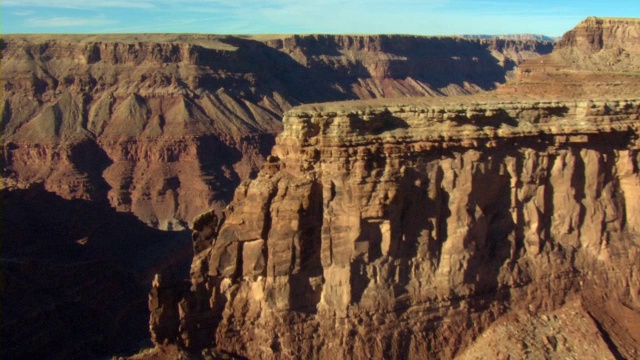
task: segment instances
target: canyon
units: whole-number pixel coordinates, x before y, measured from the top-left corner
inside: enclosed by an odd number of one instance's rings
[[[222,209],[230,201],[236,185],[256,173],[273,146],[275,135],[282,130],[281,116],[293,106],[305,103],[401,96],[437,96],[474,93],[495,88],[521,61],[551,52],[552,43],[529,40],[473,40],[403,36],[261,36],[247,37],[203,35],[115,35],[83,36],[9,35],[2,38],[2,70],[3,98],[1,103],[3,144],[1,161],[4,176],[14,188],[42,182],[46,190],[67,199],[106,200],[118,211],[130,212],[152,227],[167,230],[186,229],[195,216],[211,208]]]
[[[11,35],[2,37],[2,159],[3,225],[3,334],[2,355],[17,358],[81,358],[130,353],[140,345],[147,322],[154,348],[137,354],[132,359],[195,358],[579,358],[596,354],[600,358],[637,358],[640,354],[640,208],[639,139],[640,20],[588,18],[555,43],[522,39],[396,36],[265,35],[245,36],[193,35]]]
[[[528,40],[465,39],[409,36],[365,36],[295,35],[253,36],[132,34],[128,35],[3,35],[0,41],[2,96],[0,104],[2,143],[2,201],[6,214],[2,218],[2,321],[3,335],[0,350],[2,358],[90,358],[128,354],[150,345],[146,299],[155,273],[177,282],[188,277],[192,253],[189,229],[197,215],[212,208],[219,211],[227,205],[241,181],[255,176],[271,150],[276,134],[282,131],[282,115],[293,106],[313,102],[405,96],[467,94],[493,89],[507,78],[522,61],[551,52],[553,43]]]
[[[640,354],[640,222],[637,198],[640,193],[640,102],[637,83],[639,20],[589,18],[562,37],[553,53],[521,64],[513,80],[491,93],[463,97],[384,99],[302,105],[287,111],[273,150],[255,179],[241,183],[224,212],[208,211],[193,221],[194,255],[188,284],[157,274],[150,296],[152,340],[159,348],[137,358],[162,358],[174,350],[206,357],[277,358],[421,359],[426,358],[637,358]],[[629,54],[613,64],[614,54]]]

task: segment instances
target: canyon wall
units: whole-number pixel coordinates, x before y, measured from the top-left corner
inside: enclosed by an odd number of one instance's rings
[[[46,189],[68,199],[106,201],[119,211],[131,212],[150,226],[162,229],[183,229],[198,214],[210,208],[221,209],[227,204],[239,182],[255,174],[273,145],[275,134],[282,130],[281,115],[295,105],[313,102],[401,96],[437,96],[474,93],[490,89],[505,81],[508,72],[522,61],[551,51],[552,43],[532,41],[496,40],[472,40],[403,36],[246,36],[178,35],[4,35],[1,41],[3,98],[0,103],[3,178],[20,187],[42,182]]]
[[[589,17],[565,34],[558,43],[558,47],[562,55],[571,58],[573,68],[608,71],[631,71],[640,69],[639,59],[640,53],[640,32],[638,28],[638,19],[618,19]]]
[[[583,297],[596,304],[624,304],[640,320],[640,224],[637,198],[640,193],[640,144],[638,140],[640,103],[638,99],[590,101],[516,101],[486,102],[480,97],[386,102],[382,107],[363,102],[303,106],[288,112],[274,150],[256,179],[240,185],[221,222],[212,212],[197,219],[193,238],[196,251],[191,270],[191,290],[183,289],[182,300],[171,303],[162,297],[174,288],[170,282],[155,281],[151,325],[156,343],[172,342],[193,350],[209,347],[250,358],[453,358],[501,315],[521,310],[536,313],[555,311],[566,303]],[[639,349],[637,341],[616,345],[630,359]]]
[[[211,208],[221,209],[230,201],[239,182],[255,175],[274,144],[274,135],[282,130],[281,115],[295,105],[319,101],[418,95],[439,96],[482,91],[496,87],[522,60],[550,52],[553,44],[533,41],[473,40],[403,36],[292,36],[132,35],[4,35],[0,38],[2,98],[0,105],[2,181],[2,259],[2,358],[93,358],[133,352],[149,340],[146,299],[154,272],[164,281],[186,277],[192,253],[188,232],[157,232],[144,225],[166,230],[185,229],[196,215]]]
[[[637,20],[589,18],[565,36],[553,54],[549,42],[390,36],[23,35],[2,36],[2,120],[3,203],[12,212],[3,218],[3,333],[4,357],[93,357],[130,349],[140,330],[140,293],[156,272],[149,299],[152,339],[161,353],[172,347],[208,355],[274,358],[453,358],[490,358],[511,356],[637,358],[640,350],[638,191],[638,123]],[[153,231],[122,212],[130,212],[146,224],[162,229],[193,228],[194,258],[188,283],[169,268],[188,255],[188,245],[174,233]],[[352,99],[371,100],[295,107],[305,103]],[[389,100],[384,97],[427,96],[432,98]],[[97,321],[84,328],[84,319],[98,314]],[[433,98],[483,92],[482,96]]]

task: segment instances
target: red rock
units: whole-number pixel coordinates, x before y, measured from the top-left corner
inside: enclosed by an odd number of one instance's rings
[[[549,52],[553,46],[546,42],[502,40],[471,40],[401,36],[259,36],[255,38],[205,35],[8,35],[3,37],[2,87],[3,174],[21,184],[44,183],[46,189],[69,199],[77,198],[108,202],[117,210],[133,213],[147,224],[162,229],[180,229],[189,225],[194,217],[212,207],[219,210],[227,204],[240,181],[257,172],[271,148],[275,134],[283,129],[280,120],[283,112],[300,103],[366,98],[426,95],[435,96],[479,92],[505,81],[506,71],[522,60]]]

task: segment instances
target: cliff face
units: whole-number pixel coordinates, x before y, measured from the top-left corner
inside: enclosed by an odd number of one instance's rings
[[[637,56],[640,51],[639,41],[640,39],[640,33],[638,30],[638,24],[640,20],[636,19],[602,18],[589,17],[563,36],[557,45],[561,49],[572,49],[575,53],[592,54],[604,51],[615,51],[619,57],[617,61],[624,61],[632,54]]]
[[[147,224],[163,229],[182,229],[198,214],[212,207],[218,209],[225,206],[238,183],[256,172],[272,145],[274,136],[281,128],[280,118],[285,110],[302,103],[380,97],[474,93],[495,87],[518,62],[551,51],[552,44],[532,41],[470,40],[400,36],[338,36],[244,37],[189,35],[16,36],[4,36],[1,43],[3,97],[0,107],[3,142],[2,160],[4,177],[24,186],[42,181],[46,189],[69,199],[77,198],[110,203],[116,210],[132,212]]]
[[[584,298],[582,309],[590,309],[587,304],[624,304],[639,319],[640,301],[640,242],[637,197],[640,193],[638,126],[640,100],[544,102],[487,102],[455,98],[444,101],[389,102],[382,107],[365,103],[307,106],[289,111],[284,119],[284,130],[257,179],[240,185],[222,223],[210,213],[199,219],[193,236],[196,252],[191,271],[192,290],[178,303],[164,302],[160,295],[152,308],[152,330],[158,343],[168,340],[195,349],[209,346],[251,358],[395,358],[454,357],[497,318],[506,313],[527,310],[535,314],[554,311],[566,303]],[[607,329],[615,346],[629,358],[639,347],[614,336],[625,331],[614,323]],[[169,314],[172,307],[173,333],[158,316]],[[154,283],[158,295],[171,284]]]

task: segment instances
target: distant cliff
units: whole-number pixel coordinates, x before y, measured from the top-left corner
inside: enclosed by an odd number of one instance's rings
[[[552,53],[527,61],[519,66],[508,83],[498,88],[499,94],[508,94],[522,98],[555,98],[559,99],[576,98],[590,98],[635,97],[640,91],[640,85],[636,75],[640,70],[640,19],[590,18],[581,22],[573,29],[569,31],[556,43],[556,47]]]
[[[460,35],[460,37],[467,39],[498,39],[521,40],[533,40],[554,42],[560,39],[559,38],[538,34],[505,34],[503,35]]]
[[[212,207],[220,209],[226,205],[239,182],[255,174],[273,145],[275,134],[281,130],[280,118],[285,111],[296,105],[313,102],[401,96],[436,96],[474,93],[491,89],[506,80],[506,74],[522,61],[551,51],[553,44],[544,42],[501,40],[471,40],[406,36],[269,36],[245,37],[194,35],[8,35],[1,40],[3,100],[0,104],[3,176],[23,186],[38,182],[44,183],[45,188],[64,197],[106,201],[119,211],[131,212],[148,224],[161,229],[181,229],[198,214]]]

